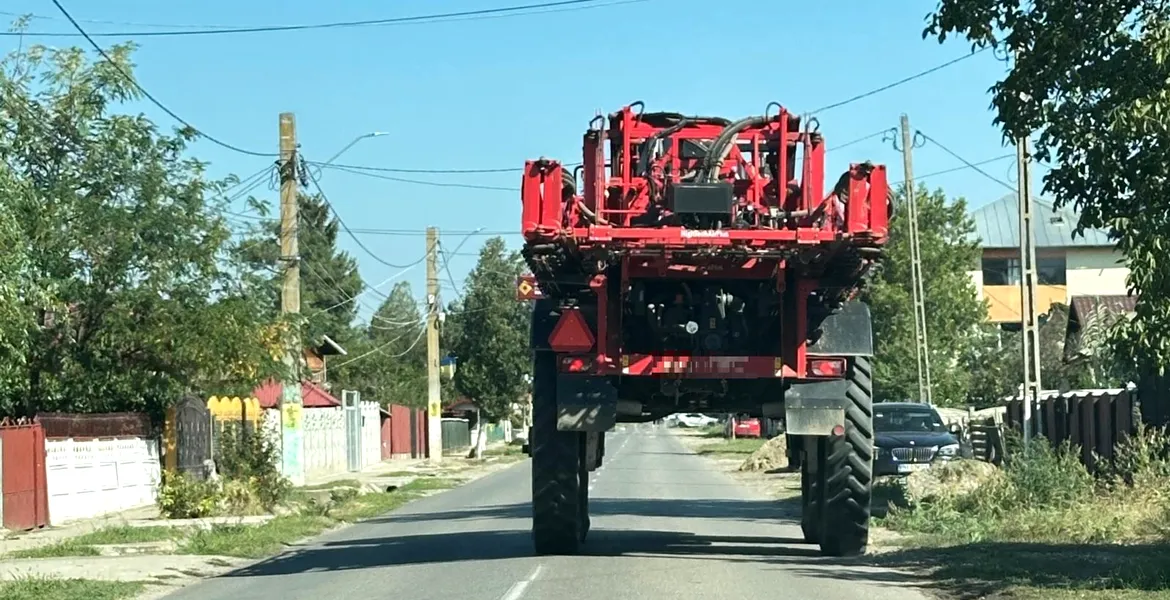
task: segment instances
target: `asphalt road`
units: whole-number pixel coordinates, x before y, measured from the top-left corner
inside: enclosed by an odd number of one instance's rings
[[[633,599],[646,600],[782,598],[852,600],[926,600],[923,595],[907,587],[905,575],[820,557],[816,547],[802,543],[792,507],[763,498],[689,451],[669,431],[646,425],[609,435],[605,465],[593,474],[591,498],[592,528],[582,556],[533,557],[530,534],[530,472],[527,460],[497,474],[416,502],[386,516],[326,535],[309,545],[225,576],[212,579],[169,595],[168,600],[326,600],[331,598],[417,600],[602,600]]]

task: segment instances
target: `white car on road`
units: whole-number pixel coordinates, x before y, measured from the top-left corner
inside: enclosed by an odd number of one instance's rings
[[[687,413],[675,415],[675,419],[679,427],[698,428],[720,423],[718,419],[699,413]]]

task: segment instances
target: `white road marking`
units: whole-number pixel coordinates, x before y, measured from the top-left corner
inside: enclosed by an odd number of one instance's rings
[[[543,565],[538,564],[529,576],[524,580],[514,583],[502,597],[500,600],[517,600],[522,597],[528,586],[537,579],[543,568]]]

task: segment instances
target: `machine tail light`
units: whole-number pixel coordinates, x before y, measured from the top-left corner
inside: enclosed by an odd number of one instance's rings
[[[594,362],[591,357],[571,356],[564,356],[560,361],[561,371],[571,373],[583,373],[593,371]]]
[[[808,375],[816,377],[840,377],[844,375],[846,363],[845,359],[837,358],[816,358],[808,360]]]

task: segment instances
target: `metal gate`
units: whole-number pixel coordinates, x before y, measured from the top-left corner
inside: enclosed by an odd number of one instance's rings
[[[202,479],[206,476],[205,461],[212,459],[212,427],[211,414],[204,401],[194,396],[189,396],[181,401],[175,408],[176,424],[177,467],[180,472]]]
[[[347,464],[349,472],[356,472],[361,470],[362,448],[362,419],[360,401],[360,392],[352,390],[342,390],[342,399],[346,428]]]
[[[13,530],[26,530],[44,527],[49,524],[45,455],[45,439],[42,426],[37,422],[19,421],[14,422],[6,419],[0,422],[0,443],[2,447],[2,464],[0,468],[0,489],[2,493],[0,508],[4,527]]]

